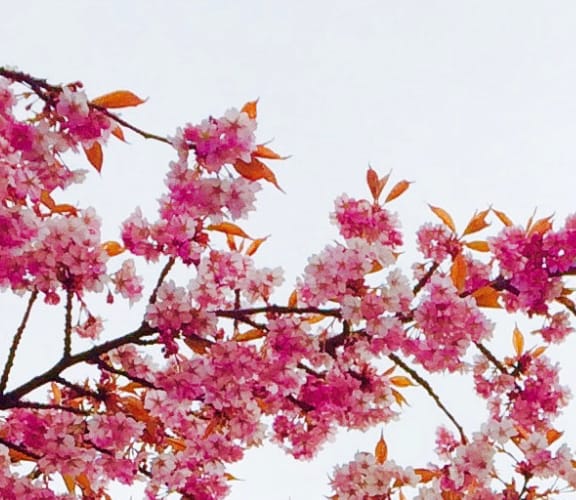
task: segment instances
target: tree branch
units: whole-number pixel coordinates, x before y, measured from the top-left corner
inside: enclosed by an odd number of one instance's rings
[[[31,312],[32,307],[38,295],[37,289],[33,290],[29,299],[27,307],[21,322],[13,338],[6,363],[0,380],[0,395],[4,394],[8,381],[11,369],[12,369],[16,353],[28,320]]]
[[[405,363],[400,357],[392,353],[387,356],[405,371],[429,394],[436,404],[454,425],[459,432],[462,444],[468,443],[468,440],[462,427],[451,413],[445,406],[438,395],[434,391],[429,383],[423,378],[412,368]]]

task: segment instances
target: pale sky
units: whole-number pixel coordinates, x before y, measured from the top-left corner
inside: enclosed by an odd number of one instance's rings
[[[273,166],[285,194],[267,186],[259,197],[258,211],[241,227],[254,236],[273,235],[258,253],[258,264],[285,267],[287,282],[279,297],[284,300],[309,257],[337,236],[327,217],[338,194],[366,197],[365,172],[369,163],[382,174],[393,168],[393,179],[416,181],[395,206],[405,227],[406,255],[401,262],[407,269],[414,254],[414,231],[421,223],[434,219],[426,204],[442,205],[462,227],[476,210],[492,205],[523,223],[537,206],[540,215],[556,214],[557,221],[575,210],[574,189],[576,158],[576,5],[570,1],[362,1],[151,1],[33,1],[3,5],[0,16],[0,61],[58,84],[81,79],[90,97],[118,89],[129,89],[150,100],[138,109],[124,111],[123,117],[145,129],[166,136],[178,127],[259,97],[259,141],[272,140],[272,148],[292,158]],[[129,134],[130,145],[114,144],[106,150],[102,175],[91,174],[86,190],[75,191],[79,205],[96,205],[104,219],[106,238],[118,238],[118,225],[138,205],[152,215],[171,152],[165,145],[149,143]],[[230,471],[243,480],[234,485],[231,499],[317,499],[329,494],[328,477],[334,465],[350,461],[357,450],[372,451],[381,429],[341,437],[313,463],[296,463],[272,447],[251,451],[244,463],[231,466]],[[432,456],[435,426],[446,421],[435,406],[415,388],[405,392],[410,404],[403,419],[384,428],[391,458],[403,465],[423,466]],[[477,429],[481,406],[466,397],[465,387],[436,377],[438,391],[472,431]],[[45,360],[53,340],[46,331],[28,342],[29,362],[17,366],[16,374],[23,377]],[[509,322],[496,329],[496,351],[511,353]],[[120,329],[139,323],[136,311],[125,308],[110,324]],[[15,324],[14,301],[1,301],[0,315]],[[570,444],[576,448],[572,405],[564,422],[572,423]],[[574,371],[564,377],[565,385],[574,380]],[[526,319],[514,318],[529,331]],[[140,499],[139,489],[128,493]],[[576,348],[573,340],[564,350]]]

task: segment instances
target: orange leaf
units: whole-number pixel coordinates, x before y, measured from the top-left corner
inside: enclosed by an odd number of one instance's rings
[[[229,234],[231,233],[226,233],[226,238],[228,246],[231,251],[235,251],[238,249],[237,248],[233,235]]]
[[[462,254],[458,254],[454,259],[451,267],[450,274],[455,287],[460,292],[464,291],[465,283],[467,272],[467,264],[465,259]]]
[[[445,225],[454,233],[456,233],[455,225],[451,216],[442,208],[433,206],[429,204],[430,209],[432,210],[434,214],[438,216]]]
[[[296,290],[294,290],[290,295],[288,302],[288,307],[293,308],[295,308],[297,305],[298,299],[298,295]]]
[[[261,158],[272,159],[283,160],[288,157],[283,157],[278,154],[269,148],[263,145],[256,145],[256,151],[252,155]]]
[[[271,183],[281,191],[283,191],[278,184],[274,173],[262,162],[256,158],[254,156],[249,164],[241,160],[237,160],[234,164],[234,167],[237,172],[246,179],[254,181],[263,179]]]
[[[248,102],[242,107],[241,111],[246,113],[249,117],[249,118],[254,119],[257,117],[257,108],[258,98],[257,100]]]
[[[121,127],[119,126],[118,126],[114,128],[111,133],[117,138],[122,141],[125,142],[125,139],[123,131]]]
[[[408,405],[407,401],[403,395],[398,391],[394,389],[392,389],[392,393],[395,400],[398,405],[401,406],[404,404]]]
[[[396,366],[397,365],[392,365],[391,367],[386,370],[383,374],[385,376],[391,375],[395,370]]]
[[[421,478],[419,482],[424,483],[428,482],[438,476],[438,473],[434,471],[428,469],[422,468],[417,468],[415,469],[414,470],[415,474],[419,475]]]
[[[484,210],[477,214],[475,214],[469,222],[464,231],[463,236],[479,231],[491,225],[485,221],[485,219],[490,210]]]
[[[40,202],[45,205],[48,209],[53,209],[56,205],[55,201],[53,199],[48,191],[42,189],[40,197]]]
[[[84,148],[84,151],[87,158],[97,171],[100,172],[102,167],[103,161],[103,152],[100,143],[96,142],[89,148]]]
[[[401,195],[407,190],[411,183],[411,182],[404,180],[403,180],[399,182],[393,187],[388,195],[385,200],[385,203],[389,202],[397,198]]]
[[[371,193],[374,201],[377,201],[383,189],[385,182],[382,184],[375,170],[370,167],[367,172],[367,183]]]
[[[56,383],[52,382],[51,383],[51,389],[53,396],[54,403],[57,405],[60,405],[62,400],[62,395],[61,391],[59,387]]]
[[[108,256],[112,257],[118,255],[122,253],[126,250],[121,244],[115,241],[108,241],[101,244],[101,248],[106,252]]]
[[[484,286],[475,291],[472,295],[475,299],[478,306],[480,307],[501,308],[501,306],[498,301],[499,296],[499,292],[493,288],[489,286]]]
[[[212,224],[205,229],[222,232],[228,235],[233,235],[245,238],[251,239],[241,228],[234,224],[229,222],[224,222],[217,224]]]
[[[92,100],[90,104],[106,108],[122,108],[126,107],[137,106],[145,102],[133,93],[131,91],[123,90],[119,90],[98,97]]]
[[[469,248],[478,251],[483,252],[487,252],[490,250],[489,245],[486,241],[473,241],[469,242],[465,242],[464,245]]]
[[[377,444],[375,448],[375,457],[378,464],[383,464],[387,459],[387,446],[385,441],[383,438],[383,432],[381,432],[381,436],[377,443]]]
[[[304,322],[305,321],[310,324],[314,324],[323,321],[327,317],[321,314],[317,314],[319,315],[313,315],[309,317],[305,318]]]
[[[69,204],[57,204],[52,208],[51,212],[53,213],[66,214],[77,215],[77,209],[73,206]]]
[[[512,221],[502,212],[494,209],[491,209],[496,215],[501,222],[506,226],[509,227],[514,225]]]
[[[184,343],[193,351],[197,354],[202,355],[207,353],[212,344],[211,342],[207,340],[197,336],[190,336],[185,338],[184,339]]]
[[[534,234],[538,234],[542,235],[549,231],[552,227],[551,219],[552,221],[552,216],[549,216],[538,220],[531,225],[528,230],[528,234],[530,235]]]
[[[403,387],[414,386],[414,385],[410,379],[404,376],[393,376],[395,377],[390,377],[389,382],[398,387]]]
[[[65,473],[61,474],[67,489],[69,493],[73,493],[75,490],[75,480],[73,476],[69,474],[63,474]]]
[[[547,349],[547,347],[545,346],[540,346],[533,350],[530,357],[534,358],[534,359],[542,355]]]
[[[240,342],[248,341],[258,339],[266,336],[266,332],[256,328],[254,328],[242,333],[237,334],[233,338],[233,340]]]
[[[178,452],[183,451],[186,449],[186,445],[183,439],[179,438],[166,437],[166,443],[172,447],[174,451]]]
[[[548,445],[550,445],[560,438],[564,433],[551,428],[552,429],[547,430],[546,435],[546,437]]]
[[[259,238],[254,240],[250,245],[246,251],[246,255],[248,256],[252,256],[258,249],[261,245],[261,244],[267,240],[267,237],[263,238]]]
[[[517,355],[517,356],[521,356],[523,352],[524,348],[524,337],[522,333],[520,331],[516,325],[513,332],[513,346]]]

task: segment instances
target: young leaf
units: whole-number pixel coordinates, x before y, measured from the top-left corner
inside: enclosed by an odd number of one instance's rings
[[[288,302],[288,307],[293,308],[295,308],[297,305],[298,299],[298,295],[296,290],[295,290],[290,294]]]
[[[123,131],[121,127],[120,126],[116,126],[111,132],[113,136],[114,136],[125,143],[125,139]]]
[[[494,209],[491,209],[496,215],[501,222],[507,227],[513,226],[514,225],[512,221],[502,212]]]
[[[476,302],[479,307],[502,308],[498,301],[500,295],[498,291],[493,288],[489,286],[484,286],[475,291],[472,295],[476,301]]]
[[[413,382],[408,378],[404,376],[394,376],[389,379],[390,383],[398,387],[405,387],[414,386]]]
[[[42,189],[40,197],[40,202],[45,205],[48,209],[52,210],[56,205],[55,201],[53,199],[48,191]]]
[[[380,186],[380,181],[377,174],[375,170],[370,167],[367,172],[366,179],[367,177],[367,183],[371,193],[374,201],[377,201],[381,193],[382,189]]]
[[[374,454],[378,464],[384,464],[387,459],[387,446],[385,441],[383,437],[383,432],[381,432],[381,436],[376,445]]]
[[[394,398],[395,398],[396,403],[400,406],[404,405],[404,404],[408,405],[408,402],[400,392],[394,389],[392,389],[392,393]]]
[[[102,249],[106,252],[108,256],[112,257],[120,254],[124,252],[125,248],[119,243],[115,241],[108,241],[101,244]]]
[[[258,339],[266,336],[266,332],[260,329],[254,328],[242,333],[237,334],[233,338],[234,341],[241,342],[248,341]]]
[[[551,428],[546,431],[546,437],[548,445],[550,445],[560,438],[564,433]]]
[[[398,182],[391,190],[385,200],[385,204],[397,198],[401,195],[407,190],[411,183],[411,182],[405,180],[401,180],[403,181]]]
[[[524,339],[523,335],[520,331],[516,325],[513,332],[513,346],[517,355],[517,356],[521,356],[523,352],[524,348]]]
[[[249,117],[249,118],[254,119],[257,117],[257,108],[258,98],[257,100],[248,102],[242,107],[241,111],[246,113]]]
[[[98,97],[92,100],[90,103],[104,108],[122,108],[126,107],[137,106],[145,102],[133,93],[131,91],[123,90],[119,90]]]
[[[246,255],[248,256],[252,256],[258,249],[267,239],[267,237],[263,237],[265,238],[260,238],[256,239],[251,243],[246,251]]]
[[[414,468],[414,473],[420,476],[420,483],[425,483],[430,481],[436,477],[438,477],[438,472],[431,470],[423,468],[416,468],[415,470]]]
[[[63,473],[61,475],[68,491],[70,493],[74,493],[75,489],[75,481],[74,477],[70,474]]]
[[[280,155],[269,148],[263,145],[256,145],[256,151],[251,154],[256,157],[270,159],[283,160],[287,158]]]
[[[450,274],[454,285],[459,292],[463,292],[464,290],[467,273],[467,264],[465,259],[462,254],[458,254],[454,259],[450,270]]]
[[[89,148],[83,148],[86,156],[89,161],[96,170],[100,172],[102,167],[103,161],[103,152],[100,143],[96,142]]]
[[[432,210],[435,215],[439,217],[442,222],[454,233],[456,233],[456,230],[454,222],[451,216],[442,208],[433,206],[429,204],[430,209]]]
[[[236,243],[233,235],[227,232],[226,235],[227,244],[230,250],[232,251],[236,251],[237,249]]]
[[[69,204],[58,204],[53,207],[51,211],[52,213],[65,214],[69,214],[75,216],[77,215],[77,209],[73,206]]]
[[[477,232],[491,225],[485,221],[486,217],[490,210],[484,210],[474,215],[467,225],[463,233],[463,236]]]
[[[483,252],[487,252],[490,250],[489,245],[486,241],[473,241],[469,242],[464,242],[464,245],[469,248],[478,251]]]
[[[528,231],[529,236],[533,234],[538,234],[542,235],[549,231],[552,227],[552,223],[551,221],[553,216],[549,216],[538,220],[532,224]]]
[[[237,160],[234,164],[234,167],[237,172],[246,179],[254,181],[263,179],[271,183],[283,192],[283,191],[278,184],[274,173],[262,162],[256,158],[254,156],[249,164],[241,160]]]
[[[216,231],[222,232],[228,235],[232,235],[237,236],[244,238],[251,239],[240,227],[232,223],[228,222],[221,222],[221,223],[209,225],[206,229]]]

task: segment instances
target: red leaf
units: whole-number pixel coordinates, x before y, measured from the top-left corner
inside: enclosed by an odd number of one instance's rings
[[[145,102],[133,93],[131,91],[123,90],[119,90],[98,97],[92,100],[90,104],[106,108],[122,108],[126,107],[137,106]]]
[[[262,162],[256,158],[253,157],[250,163],[247,163],[241,160],[237,160],[234,165],[234,167],[239,174],[245,178],[254,181],[263,179],[273,184],[281,191],[283,191],[278,184],[274,173]]]
[[[89,148],[83,148],[87,158],[97,171],[100,172],[102,167],[103,161],[103,152],[100,143],[96,142]]]
[[[367,181],[368,186],[373,197],[374,201],[377,201],[381,193],[380,185],[378,176],[375,170],[369,168],[366,175]]]

